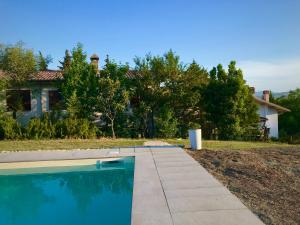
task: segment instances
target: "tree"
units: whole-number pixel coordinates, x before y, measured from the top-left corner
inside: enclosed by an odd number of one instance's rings
[[[115,120],[118,115],[124,113],[129,103],[129,95],[126,89],[124,81],[126,78],[126,74],[128,70],[128,66],[118,65],[107,58],[106,63],[101,73],[98,84],[98,92],[96,100],[96,107],[98,111],[102,113],[104,120],[108,121],[112,134],[113,139],[116,137],[115,130]]]
[[[203,109],[203,93],[209,81],[208,72],[198,64],[194,60],[192,63],[185,67],[184,71],[177,77],[171,90],[172,95],[171,100],[172,103],[170,104],[174,109],[174,116],[178,119],[179,132],[180,137],[187,137],[188,129],[194,128],[198,128],[201,126],[205,127],[205,113]]]
[[[161,106],[170,107],[171,101],[172,90],[176,84],[175,82],[177,78],[181,73],[182,67],[179,61],[179,57],[175,55],[171,50],[162,57],[158,56],[152,56],[149,54],[144,58],[135,58],[135,65],[136,74],[131,81],[132,96],[131,96],[133,111],[135,118],[136,129],[140,132],[142,137],[156,137],[155,118],[160,117],[160,110]]]
[[[156,126],[156,136],[162,138],[172,138],[176,136],[178,131],[178,121],[174,113],[170,107],[162,107],[157,117],[154,118]]]
[[[2,78],[0,78],[0,117],[2,116],[5,111],[5,106],[4,104],[6,96],[5,95],[5,91],[7,87],[7,83],[6,79]]]
[[[70,50],[65,50],[65,55],[63,61],[59,61],[59,63],[62,65],[57,67],[59,68],[59,69],[63,71],[63,70],[67,69],[70,65],[71,63],[71,59],[72,59],[70,54],[69,51]]]
[[[64,98],[66,106],[70,116],[73,116],[79,118],[90,118],[95,111],[95,105],[96,101],[98,80],[97,71],[95,71],[94,67],[86,61],[86,55],[83,51],[82,45],[78,44],[72,51],[72,59],[68,69],[63,71],[64,79],[61,86],[62,94]]]
[[[250,88],[246,84],[243,78],[243,74],[241,70],[236,68],[236,64],[233,60],[228,67],[227,73],[220,64],[211,70],[210,75],[211,80],[204,92],[204,108],[207,114],[207,119],[212,122],[213,126],[218,129],[220,139],[236,139],[242,137],[244,137],[250,133],[255,132],[258,128],[258,124],[259,118],[257,112],[257,107],[253,99]]]
[[[52,62],[52,57],[49,55],[48,54],[45,58],[42,54],[40,50],[39,53],[37,57],[37,66],[39,71],[44,71],[48,69],[48,65]]]
[[[12,97],[14,98],[14,106],[12,107],[13,113],[13,117],[16,118],[17,112],[23,109],[23,105],[21,103],[22,97],[18,90],[19,90],[25,85],[28,80],[34,78],[36,74],[37,70],[36,71],[37,65],[36,60],[33,51],[30,49],[24,49],[24,43],[20,42],[14,45],[1,46],[0,55],[0,69],[4,72],[6,80],[7,87],[17,90]]]
[[[34,55],[33,51],[30,49],[25,49],[23,43],[20,42],[16,44],[11,46],[6,46],[2,47],[2,50],[0,56],[0,69],[2,69],[9,79],[9,87],[20,88],[28,80],[36,75],[36,66],[37,64]]]
[[[289,112],[279,115],[279,128],[280,136],[283,138],[296,139],[291,141],[298,141],[299,143],[300,129],[300,89],[295,89],[297,90],[291,91],[289,92],[288,96],[284,96],[277,99],[276,99],[275,103],[285,107],[291,110],[291,112]]]
[[[274,96],[273,95],[272,91],[270,91],[269,96],[269,101],[274,103],[276,100]]]
[[[172,113],[176,120],[177,129],[181,137],[186,137],[190,127],[199,127],[200,123],[204,123],[204,113],[202,105],[202,93],[206,86],[209,80],[208,76],[208,72],[194,61],[189,65],[183,65],[180,61],[180,57],[171,50],[161,57],[148,55],[143,58],[135,58],[135,67],[136,73],[131,82],[131,104],[133,108],[133,113],[135,118],[134,122],[138,131],[142,137],[150,137],[161,136],[160,125],[158,125],[168,114]],[[168,108],[163,110],[161,108]]]

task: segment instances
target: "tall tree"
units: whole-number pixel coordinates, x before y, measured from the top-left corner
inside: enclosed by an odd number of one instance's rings
[[[186,137],[188,133],[188,129],[194,128],[198,128],[201,126],[205,127],[205,118],[204,120],[205,113],[203,109],[203,93],[209,81],[208,72],[198,64],[194,60],[192,63],[185,67],[184,71],[178,77],[175,84],[172,89],[172,104],[170,105],[174,107],[175,116],[178,120],[179,124],[179,133],[181,137]]]
[[[65,50],[65,55],[63,61],[59,61],[59,62],[61,65],[57,67],[61,70],[64,70],[69,67],[71,63],[71,58],[72,60],[69,50]]]
[[[124,83],[129,66],[119,65],[111,61],[107,57],[106,63],[102,71],[101,70],[101,75],[99,79],[98,88],[97,100],[96,105],[97,110],[103,114],[104,120],[108,122],[111,129],[112,137],[115,138],[116,136],[115,127],[115,123],[116,117],[120,114],[124,113],[124,112],[127,107],[129,103],[129,94]]]
[[[52,57],[49,55],[48,54],[45,58],[41,52],[40,50],[37,57],[37,62],[38,70],[40,71],[44,71],[48,69],[48,65],[52,62]]]
[[[37,70],[36,71],[37,65],[36,60],[34,55],[33,50],[24,48],[24,44],[21,42],[16,43],[18,44],[12,45],[2,45],[0,52],[0,68],[4,74],[4,76],[6,79],[6,84],[8,88],[19,90],[25,85],[28,80],[34,78],[36,74]],[[17,112],[23,110],[23,106],[22,101],[23,97],[18,91],[14,91],[10,97],[14,99],[14,103],[12,107],[13,117],[16,118]]]
[[[64,79],[61,86],[62,93],[70,116],[74,116],[80,118],[90,118],[95,111],[95,100],[97,93],[97,89],[98,81],[97,72],[92,65],[88,63],[86,59],[86,55],[83,51],[82,45],[78,44],[72,51],[72,59],[68,69],[63,71]]]
[[[279,115],[279,127],[280,137],[290,139],[292,139],[292,141],[298,141],[299,143],[300,129],[300,89],[295,89],[297,90],[291,91],[289,92],[288,96],[284,96],[279,98],[275,100],[275,104],[276,103],[287,108],[291,110],[291,112],[289,112]]]
[[[9,84],[11,87],[18,88],[22,86],[28,79],[33,78],[36,74],[36,65],[37,65],[33,51],[30,49],[24,49],[24,43],[20,42],[18,44],[12,45],[2,47],[2,50],[0,56],[0,67],[4,72],[9,79]]]
[[[243,78],[243,74],[241,70],[236,68],[236,63],[233,61],[229,64],[227,73],[220,64],[210,72],[210,82],[204,92],[204,107],[209,121],[211,121],[214,127],[218,129],[219,137],[222,139],[234,139],[242,137],[253,131],[258,130],[258,122],[259,118],[257,112],[257,107],[252,97],[252,94],[250,89]]]
[[[0,118],[1,116],[5,110],[5,103],[4,105],[5,99],[5,91],[7,87],[7,83],[6,79],[2,77],[1,79],[0,77]]]
[[[164,113],[170,114],[173,110],[172,101],[172,96],[178,82],[179,77],[181,76],[183,67],[178,56],[171,50],[162,57],[160,56],[152,56],[149,54],[144,58],[135,58],[135,64],[136,76],[132,79],[133,99],[133,111],[136,116],[135,123],[137,128],[143,137],[155,137],[160,126],[158,123],[161,121],[160,117],[168,117]],[[162,106],[170,108],[167,110],[162,108]]]
[[[194,61],[191,65],[185,66],[180,62],[180,57],[171,50],[161,57],[148,55],[144,58],[135,58],[135,65],[136,75],[132,80],[132,103],[136,127],[142,135],[148,137],[161,136],[160,129],[166,125],[160,123],[171,114],[176,118],[177,130],[180,136],[186,137],[188,129],[192,127],[199,127],[204,113],[201,105],[202,93],[208,82],[208,72]],[[173,126],[170,122],[170,129],[164,128],[164,130],[173,130]]]

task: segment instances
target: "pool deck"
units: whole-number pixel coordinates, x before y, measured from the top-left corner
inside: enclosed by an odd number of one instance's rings
[[[16,152],[0,153],[0,169],[7,165],[11,165],[15,166],[19,164],[14,162],[26,162],[56,160],[69,160],[92,159],[111,157],[130,156],[135,156],[135,171],[132,210],[132,225],[241,225],[264,225],[239,199],[232,194],[227,189],[181,148],[169,146],[153,146],[151,147],[139,147],[91,150],[48,151]]]

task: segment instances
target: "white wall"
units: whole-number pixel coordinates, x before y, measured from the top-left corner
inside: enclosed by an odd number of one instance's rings
[[[34,87],[30,88],[23,88],[26,89],[30,89],[31,91],[31,111],[17,112],[17,119],[22,125],[26,125],[32,117],[39,117],[41,116],[43,112],[45,112],[49,111],[49,96],[48,91],[51,90],[57,90],[57,88],[47,87]]]
[[[258,111],[260,116],[263,117],[267,118],[268,120],[266,123],[267,127],[270,128],[270,137],[274,137],[277,138],[279,137],[278,132],[278,112],[274,109],[269,107],[269,106],[259,104],[259,109]]]

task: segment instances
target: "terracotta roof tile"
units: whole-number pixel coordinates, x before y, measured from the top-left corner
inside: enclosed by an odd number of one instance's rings
[[[63,79],[63,76],[62,71],[56,70],[48,70],[44,71],[39,71],[35,77],[29,80],[34,81],[48,81],[59,80]],[[139,76],[138,75],[137,71],[133,70],[129,70],[126,75],[127,75],[128,78],[133,78],[137,76]],[[0,78],[4,77],[6,76],[4,72],[0,70]],[[101,74],[101,71],[100,72]]]
[[[141,75],[137,72],[139,71],[133,70],[128,70],[127,74],[126,74],[128,78],[134,78],[139,76]]]
[[[30,80],[42,81],[46,81],[59,80],[63,79],[63,75],[61,71],[51,70],[48,70],[44,71],[39,71],[35,77]]]
[[[36,74],[37,75],[29,80],[33,81],[49,81],[58,80],[63,78],[63,75],[61,71],[51,70],[48,70],[44,71],[40,71]],[[0,78],[5,78],[7,76],[4,72],[0,70]]]

